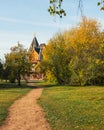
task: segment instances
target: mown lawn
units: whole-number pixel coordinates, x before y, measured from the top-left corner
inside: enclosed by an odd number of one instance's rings
[[[26,94],[26,93],[30,91],[30,88],[18,88],[17,86],[7,87],[7,83],[6,85],[3,85],[3,88],[1,84],[0,86],[0,126],[2,124],[7,115],[8,111],[8,109],[13,102],[17,99],[21,97]]]
[[[104,130],[104,87],[77,87],[61,86],[57,86],[55,87],[51,87],[45,88],[39,101],[39,103],[43,108],[46,113],[46,117],[48,120],[51,126],[52,130]]]

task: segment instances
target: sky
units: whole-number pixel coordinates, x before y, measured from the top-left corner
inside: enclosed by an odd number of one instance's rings
[[[78,0],[64,0],[62,8],[63,7],[66,11],[67,15],[61,19],[57,16],[50,16],[50,15],[47,10],[48,10],[49,4],[49,0],[0,0],[0,59],[4,60],[4,54],[6,54],[10,52],[10,48],[16,45],[17,45],[18,41],[22,44],[24,45],[24,47],[28,49],[31,43],[35,33],[39,43],[45,43],[47,44],[50,38],[51,38],[58,32],[68,30],[78,25],[78,24],[81,20],[81,14],[78,8]],[[100,7],[97,6],[97,2],[100,0],[83,0],[83,15],[89,18],[92,18],[96,20],[101,23],[102,27],[102,30],[104,27],[104,11],[102,11],[101,12]]]

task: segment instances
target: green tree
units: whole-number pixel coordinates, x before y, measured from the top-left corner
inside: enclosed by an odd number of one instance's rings
[[[99,49],[99,54],[97,56],[95,67],[96,83],[96,84],[100,84],[100,85],[104,84],[104,31],[102,34],[103,39]]]
[[[18,80],[18,84],[19,86],[21,85],[20,80],[21,80],[21,76],[25,75],[30,69],[31,65],[28,61],[28,59],[27,50],[25,49],[24,48],[22,44],[18,43],[18,45],[11,48],[11,52],[5,55],[5,69],[9,70],[8,69],[9,67],[10,73],[9,71],[9,75],[8,77],[11,82],[14,82],[16,78]]]
[[[10,78],[11,69],[8,65],[5,69],[5,65],[4,63],[3,75],[3,79],[6,80],[6,83],[9,78]],[[11,81],[10,79],[10,82],[15,82],[13,80]]]
[[[68,55],[68,51],[67,44],[65,44],[63,35],[61,34],[56,34],[49,42],[45,49],[43,51],[43,60],[41,64],[41,65],[44,69],[42,70],[45,70],[45,73],[48,79],[52,77],[55,81],[56,78],[56,81],[60,84],[68,84],[70,81],[71,73],[69,65],[70,61],[70,55]]]
[[[3,64],[1,60],[0,61],[0,78],[2,81],[3,77]]]

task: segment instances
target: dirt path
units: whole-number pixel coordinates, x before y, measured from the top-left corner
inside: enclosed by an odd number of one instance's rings
[[[30,91],[27,95],[20,99],[14,102],[14,104],[10,107],[9,112],[9,114],[3,126],[0,127],[0,130],[51,130],[49,126],[49,125],[44,117],[45,115],[41,107],[37,104],[37,100],[40,96],[42,92],[43,89],[41,88],[36,88],[38,89],[34,89]]]

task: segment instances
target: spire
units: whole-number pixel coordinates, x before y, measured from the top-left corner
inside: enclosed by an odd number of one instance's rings
[[[34,34],[34,37],[36,37],[36,31]]]
[[[34,33],[34,37],[32,43],[34,48],[37,47],[39,47],[39,44],[36,37],[36,33]]]
[[[39,44],[36,37],[35,36],[32,42],[34,48],[37,47],[39,47]]]
[[[29,51],[31,51],[37,48],[39,48],[39,44],[36,37],[36,33],[35,32],[34,37],[30,46]]]

